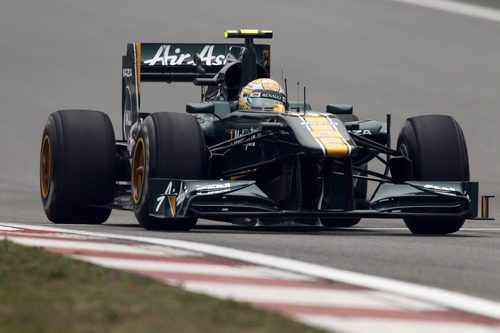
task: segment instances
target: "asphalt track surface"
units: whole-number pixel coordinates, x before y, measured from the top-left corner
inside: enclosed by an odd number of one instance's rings
[[[141,1],[12,1],[2,0],[0,14],[0,138],[0,222],[49,224],[43,213],[38,192],[38,162],[41,133],[48,115],[55,110],[67,108],[85,108],[102,110],[110,114],[118,137],[120,132],[120,90],[121,58],[127,42],[143,41],[190,42],[224,42],[223,31],[229,28],[271,28],[275,34],[272,44],[272,75],[279,80],[282,68],[289,81],[307,85],[308,99],[314,108],[322,110],[327,103],[353,103],[360,118],[384,119],[387,112],[393,115],[393,144],[405,118],[413,115],[442,113],[454,116],[463,127],[468,146],[472,178],[480,181],[480,191],[498,195],[500,180],[498,174],[500,133],[500,89],[500,23],[386,0],[244,1]],[[276,255],[339,268],[434,286],[500,301],[500,197],[490,202],[495,222],[468,222],[460,232],[446,237],[414,237],[406,230],[402,221],[363,220],[356,228],[326,230],[310,227],[289,227],[249,228],[205,221],[188,233],[148,232],[138,226],[132,213],[115,212],[104,226],[61,226],[65,228],[190,240]],[[185,102],[197,101],[200,91],[189,84],[169,85],[143,86],[143,108],[147,111],[183,111]]]

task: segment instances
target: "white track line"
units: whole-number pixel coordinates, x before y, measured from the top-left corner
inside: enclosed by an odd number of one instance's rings
[[[88,256],[82,256],[76,255],[75,258],[80,258],[86,261],[103,266],[118,269],[144,271],[177,272],[185,273],[217,275],[221,276],[240,277],[278,279],[286,279],[294,281],[311,281],[311,277],[269,268],[251,265],[247,266],[232,266],[212,264],[179,263],[171,262],[173,263],[153,261],[116,258],[103,258]]]
[[[24,245],[38,247],[67,248],[71,248],[77,250],[97,250],[102,251],[141,254],[151,254],[153,250],[145,249],[123,244],[108,244],[102,243],[80,242],[76,242],[72,240],[66,239],[57,240],[53,239],[47,239],[27,237],[19,237],[22,235],[9,235],[9,239],[14,242]],[[165,254],[160,252],[159,252],[156,254]]]
[[[451,13],[473,17],[487,20],[491,21],[500,22],[500,10],[496,9],[472,4],[462,3],[454,1],[446,0],[392,0],[390,1],[409,4],[443,11]]]
[[[214,284],[209,282],[188,281],[181,283],[183,287],[192,291],[208,294],[220,298],[231,298],[239,301],[254,302],[267,302],[276,303],[342,307],[359,308],[373,308],[383,310],[429,311],[440,311],[445,309],[432,304],[419,302],[396,296],[391,297],[386,294],[378,291],[362,290],[362,291],[326,289],[302,287],[286,287],[254,285],[246,285],[227,283],[214,287]]]
[[[493,318],[500,319],[500,303],[472,296],[462,294],[437,288],[424,286],[406,282],[333,268],[270,255],[255,253],[219,246],[180,240],[155,238],[82,231],[40,226],[17,224],[2,223],[2,225],[37,230],[54,231],[114,239],[123,239],[178,248],[191,251],[196,251],[211,255],[239,260],[315,277],[341,282],[396,294],[448,307]]]
[[[19,229],[20,228],[16,228],[1,226],[0,228],[0,232],[3,231],[18,231]]]

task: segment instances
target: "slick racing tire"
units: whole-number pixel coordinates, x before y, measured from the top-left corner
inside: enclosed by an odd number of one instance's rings
[[[103,205],[112,202],[115,178],[115,166],[114,161],[115,141],[112,123],[107,115],[99,111],[83,110],[61,110],[50,115],[43,131],[40,159],[40,190],[44,210],[49,220],[56,223],[67,223],[96,224],[106,222],[112,209],[95,207],[97,205]]]
[[[135,214],[139,222],[144,228],[152,230],[190,230],[196,223],[197,219],[193,217],[181,218],[158,218],[149,215],[149,202],[155,198],[149,198],[148,178],[198,179],[206,179],[207,161],[208,161],[204,135],[197,121],[193,116],[182,113],[175,113],[163,112],[161,113],[154,113],[147,117],[141,125],[133,153],[132,162],[132,192]]]
[[[469,181],[469,167],[468,156],[465,139],[461,128],[454,118],[444,115],[425,115],[408,118],[399,135],[397,144],[398,150],[412,161],[411,180],[426,181]],[[412,217],[404,219],[406,225],[413,234],[446,234],[458,231],[462,226],[465,220],[464,218],[455,218],[445,219]]]

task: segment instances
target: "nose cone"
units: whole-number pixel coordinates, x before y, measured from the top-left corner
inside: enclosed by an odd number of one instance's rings
[[[355,144],[341,121],[333,115],[315,112],[307,112],[305,115],[300,113],[293,115],[289,114],[288,120],[290,127],[292,127],[299,143],[308,151],[314,155],[319,154],[330,157],[340,158],[350,156],[356,148]]]

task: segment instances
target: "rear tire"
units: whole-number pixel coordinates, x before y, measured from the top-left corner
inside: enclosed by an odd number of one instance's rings
[[[115,167],[114,158],[115,142],[114,133],[110,119],[107,115],[99,111],[83,110],[61,110],[50,115],[43,132],[40,160],[40,188],[44,210],[49,220],[55,223],[81,223],[96,224],[105,222],[111,213],[111,209],[93,207],[93,205],[103,205],[112,202],[115,178]]]
[[[469,165],[466,144],[462,130],[454,118],[444,115],[426,115],[408,118],[400,133],[397,144],[398,150],[412,161],[411,180],[426,181],[469,181]],[[404,219],[406,225],[413,234],[446,234],[458,231],[466,220],[463,218],[441,219],[412,217]]]
[[[134,202],[135,214],[139,222],[144,228],[152,230],[190,230],[196,223],[197,219],[193,217],[181,218],[157,218],[149,215],[149,205],[148,184],[148,178],[197,179],[206,179],[207,161],[208,161],[204,135],[196,119],[188,114],[163,112],[152,114],[145,119],[141,126],[132,158],[132,194]],[[139,166],[143,168],[143,175],[138,174]]]

